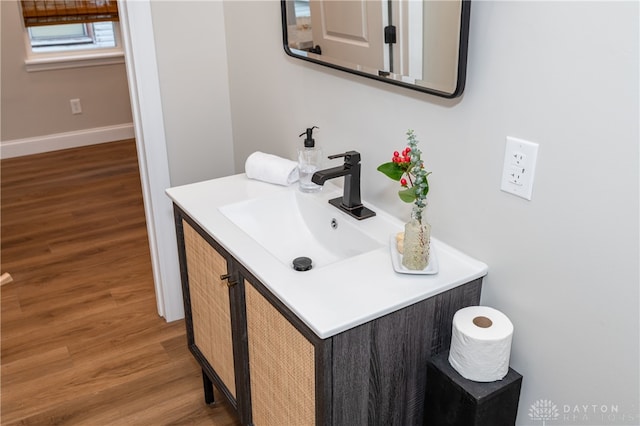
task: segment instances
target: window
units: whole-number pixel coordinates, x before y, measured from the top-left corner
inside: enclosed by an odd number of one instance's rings
[[[31,49],[33,53],[92,49],[109,48],[116,48],[116,39],[113,22],[99,22],[97,23],[86,23],[40,26],[28,28]]]
[[[119,63],[125,61],[121,47],[116,0],[39,0],[33,1],[21,0],[25,29],[25,40],[28,56],[25,62],[28,71]]]

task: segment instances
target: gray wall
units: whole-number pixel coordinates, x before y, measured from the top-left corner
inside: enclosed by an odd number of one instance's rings
[[[155,1],[151,3],[162,104],[171,182],[175,186],[232,174],[234,170],[234,160],[227,67],[225,35],[225,25],[222,12],[223,3],[219,1],[208,2],[200,1]]]
[[[132,118],[126,73],[124,64],[32,72],[26,72],[24,64],[27,55],[24,39],[24,31],[17,0],[1,0],[0,4],[1,10],[1,118],[0,141],[6,141],[130,123]],[[80,98],[83,112],[79,115],[71,115],[69,99]]]
[[[539,424],[528,417],[529,408],[537,399],[548,399],[557,405],[561,419],[553,424],[604,424],[601,414],[589,410],[577,421],[564,417],[564,410],[577,404],[618,405],[616,424],[637,424],[639,361],[639,195],[638,2],[474,2],[472,6],[467,90],[460,100],[448,101],[340,73],[287,57],[281,46],[279,3],[272,1],[230,1],[224,3],[236,171],[242,172],[245,158],[256,149],[292,158],[300,139],[296,136],[311,124],[321,127],[315,139],[329,154],[355,148],[363,155],[363,196],[406,219],[410,209],[395,197],[396,186],[375,170],[376,165],[389,160],[392,152],[404,146],[406,129],[413,128],[421,142],[428,168],[433,171],[428,214],[435,236],[490,265],[481,301],[508,314],[515,326],[511,364],[525,376],[517,424]],[[538,142],[540,147],[532,202],[499,191],[506,135]]]

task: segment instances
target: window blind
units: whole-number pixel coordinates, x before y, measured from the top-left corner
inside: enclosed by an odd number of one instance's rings
[[[25,26],[57,25],[62,24],[85,23],[104,21],[118,21],[118,15],[117,0],[22,0],[22,12]]]

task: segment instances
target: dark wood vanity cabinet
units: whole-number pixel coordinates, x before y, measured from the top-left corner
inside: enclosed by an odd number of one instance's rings
[[[211,401],[211,383],[220,390],[236,409],[242,424],[261,426],[300,425],[423,425],[427,364],[431,356],[448,349],[450,344],[452,319],[456,310],[479,303],[482,277],[432,297],[325,339],[320,338],[241,264],[223,249],[217,242],[176,206],[175,213],[189,348],[202,367],[205,384],[205,400]]]

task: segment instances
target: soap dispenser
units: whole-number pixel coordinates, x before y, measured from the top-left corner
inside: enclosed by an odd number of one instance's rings
[[[315,126],[305,129],[307,130],[298,136],[301,137],[306,135],[304,142],[304,146],[298,149],[299,188],[303,192],[317,192],[321,190],[322,186],[316,184],[311,181],[312,176],[320,167],[322,156],[321,149],[315,146],[315,141],[313,138],[313,130],[319,127]]]

